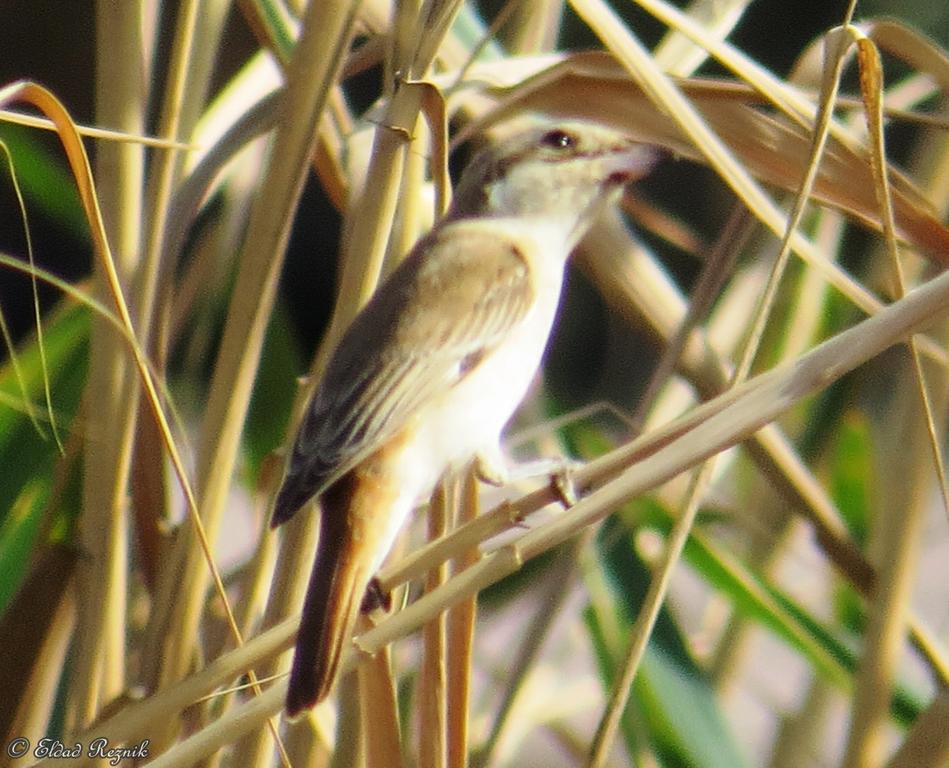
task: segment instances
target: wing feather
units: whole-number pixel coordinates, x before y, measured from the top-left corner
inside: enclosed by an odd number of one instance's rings
[[[336,349],[301,424],[288,471],[275,506],[274,525],[288,519],[307,499],[320,493],[379,447],[432,399],[452,387],[469,372],[465,360],[492,350],[528,313],[534,297],[528,264],[515,242],[465,221],[441,226],[420,242],[355,320]]]

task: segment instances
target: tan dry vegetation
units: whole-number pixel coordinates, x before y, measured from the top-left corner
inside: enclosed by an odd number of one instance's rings
[[[4,563],[25,524],[33,532],[0,626],[8,701],[0,707],[7,740],[58,735],[68,746],[105,735],[113,746],[147,743],[150,765],[604,765],[937,766],[949,764],[946,568],[925,565],[928,551],[947,552],[946,482],[940,470],[945,403],[949,172],[945,112],[949,67],[945,50],[896,20],[845,20],[801,53],[789,78],[776,77],[727,41],[747,4],[697,1],[683,12],[658,0],[636,1],[668,31],[649,49],[603,0],[506,4],[492,20],[459,2],[241,0],[183,1],[173,17],[172,49],[151,56],[156,12],[149,3],[99,3],[95,120],[106,136],[76,125],[54,93],[28,82],[0,89],[4,120],[36,123],[19,111],[32,104],[59,134],[92,236],[96,265],[89,280],[69,285],[17,255],[1,262],[59,287],[65,297],[2,369],[8,425],[62,434],[62,451],[47,443],[49,470],[21,480],[0,534]],[[428,507],[428,544],[413,530],[379,576],[385,590],[426,584],[393,613],[364,619],[337,697],[295,724],[280,718],[288,656],[317,534],[317,515],[301,515],[277,535],[267,529],[267,509],[281,472],[282,414],[298,412],[339,332],[445,204],[449,147],[537,113],[605,122],[716,173],[719,210],[734,210],[707,244],[695,230],[687,189],[669,199],[636,191],[584,241],[575,262],[625,330],[621,342],[659,351],[634,415],[598,406],[554,420],[541,387],[524,410],[535,452],[574,451],[579,502],[564,510],[546,484],[509,489],[500,503],[460,477]],[[313,257],[339,266],[333,316],[294,403],[272,404],[271,438],[259,438],[248,413],[268,362],[267,330],[286,322],[277,290],[295,211],[310,173],[342,218],[342,237]],[[78,314],[88,319],[62,346],[88,351],[73,420],[55,425],[59,379],[46,373],[67,355],[55,345]],[[211,86],[229,12],[252,30],[261,49],[221,87]],[[670,242],[698,268],[691,295],[685,297],[660,260]],[[781,700],[739,705],[776,671],[761,643],[788,664]],[[555,46],[565,16],[583,25],[601,49],[574,53]],[[890,125],[916,127],[903,168],[894,168],[885,150]],[[237,528],[243,508],[248,555],[223,564],[215,543]],[[353,109],[355,79],[376,67],[382,87],[365,113]],[[148,103],[158,104],[157,143],[144,139]],[[881,54],[904,69],[894,82],[883,73]],[[694,76],[711,59],[727,77]],[[634,391],[632,378],[612,382],[612,391]],[[48,415],[37,405],[51,377]],[[842,96],[841,78],[860,89]]]

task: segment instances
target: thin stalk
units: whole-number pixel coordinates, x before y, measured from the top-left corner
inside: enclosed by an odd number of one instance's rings
[[[352,18],[359,0],[339,0],[311,4],[289,73],[284,103],[285,119],[279,121],[271,160],[250,214],[250,222],[213,378],[199,452],[198,467],[202,519],[208,538],[214,538],[220,526],[254,378],[275,294],[294,208],[302,188],[314,139],[313,126],[317,124],[353,30]],[[178,572],[179,594],[196,596],[174,603],[168,620],[154,630],[162,637],[196,637],[208,578],[207,565],[190,529],[184,529],[172,557],[182,566]],[[162,655],[161,682],[180,679],[187,671],[192,659],[187,643],[172,646]]]
[[[596,529],[592,527],[582,534],[563,551],[544,590],[536,601],[537,611],[523,634],[523,639],[511,665],[507,668],[512,670],[492,723],[488,738],[478,757],[477,765],[485,767],[493,765],[496,750],[509,717],[514,708],[519,691],[523,689],[526,675],[533,668],[553,624],[570,594],[570,589],[581,565],[583,553],[595,534]]]
[[[423,631],[424,647],[420,680],[418,724],[419,728],[419,765],[425,768],[445,768],[447,759],[447,747],[446,740],[447,724],[446,626],[444,613],[439,613],[428,622]],[[452,500],[448,482],[442,481],[432,499],[429,514],[428,536],[431,541],[440,538],[447,532]],[[445,583],[448,573],[446,564],[441,564],[431,570],[426,581],[426,593],[431,593]]]
[[[911,381],[896,386],[897,407],[892,409],[897,422],[884,432],[895,439],[882,476],[892,479],[886,486],[888,503],[878,510],[876,537],[882,550],[874,592],[869,604],[869,619],[861,664],[856,680],[852,720],[843,765],[847,768],[869,768],[878,764],[885,749],[885,733],[892,690],[901,654],[925,516],[925,501],[930,482],[930,466],[934,467],[942,495],[944,510],[949,504],[939,437],[915,338],[910,338]],[[862,36],[855,34],[861,69],[861,81],[873,154],[873,166],[893,280],[899,296],[905,296],[906,286],[895,235],[893,212],[887,177],[882,115],[882,68],[876,47]],[[921,455],[928,450],[932,463],[921,460]]]
[[[624,474],[588,496],[565,513],[524,535],[518,542],[494,552],[355,640],[364,652],[371,653],[412,632],[451,605],[515,571],[525,559],[540,554],[603,518],[623,502],[670,479],[704,458],[737,443],[753,431],[900,340],[933,324],[949,311],[949,274],[943,274],[866,320],[818,346],[800,358],[754,378],[723,398],[727,405],[707,404],[696,410],[714,414],[688,434],[678,437],[652,456],[629,467]],[[216,686],[291,644],[296,622],[291,619],[219,658],[197,674],[142,703],[130,707],[96,729],[113,734],[117,743],[145,735],[155,719],[179,711]],[[196,760],[256,727],[282,706],[286,686],[281,684],[226,714],[164,755],[159,765],[175,765],[174,760]],[[353,664],[352,653],[343,666]]]
[[[129,465],[130,426],[124,426],[131,410],[124,396],[133,379],[124,341],[105,320],[94,318],[91,333],[90,368],[85,397],[95,402],[95,407],[85,409],[91,423],[87,432],[101,437],[85,444],[83,511],[79,523],[80,544],[86,556],[80,560],[76,581],[79,595],[73,680],[68,701],[66,731],[74,731],[93,721],[102,702],[116,697],[124,688],[127,533],[123,505]],[[142,133],[148,83],[142,71],[142,3],[128,2],[118,9],[105,0],[96,4],[96,22],[100,53],[96,58],[96,112],[99,122],[136,135]],[[142,148],[133,144],[120,145],[104,142],[97,153],[96,174],[100,181],[101,205],[109,239],[114,243],[117,255],[116,268],[121,282],[127,285],[134,273],[140,237],[144,160]],[[96,297],[106,302],[111,293],[102,263],[96,261]]]
[[[672,575],[687,541],[699,509],[704,492],[712,475],[715,463],[713,458],[702,464],[698,471],[693,474],[687,493],[687,503],[681,515],[677,519],[667,539],[662,558],[652,577],[643,605],[631,630],[631,641],[619,675],[613,684],[613,690],[603,716],[599,724],[590,749],[590,758],[587,764],[590,768],[600,768],[607,764],[611,748],[637,672],[668,590]]]
[[[605,764],[634,680],[666,594],[674,568],[680,557],[711,479],[716,460],[712,456],[690,480],[685,508],[675,524],[667,540],[663,558],[650,583],[650,587],[632,632],[632,641],[612,695],[591,747],[590,767],[600,768]],[[828,130],[843,64],[844,49],[840,47],[834,51],[833,65],[826,81],[828,85],[818,111],[809,164],[786,225],[781,248],[753,317],[752,328],[729,386],[731,390],[746,380],[759,349],[766,323],[791,254],[791,239],[801,219],[818,171],[820,158],[827,140]],[[845,23],[849,23],[854,9],[852,3]]]
[[[447,647],[447,698],[449,702],[446,727],[447,757],[446,768],[464,768],[468,765],[469,743],[470,698],[475,622],[477,611],[477,596],[471,596],[451,608],[446,615]],[[473,472],[468,472],[462,482],[462,495],[453,528],[477,518],[479,509],[478,481]],[[473,547],[458,558],[452,564],[452,576],[456,575],[477,561],[481,557],[477,547]]]

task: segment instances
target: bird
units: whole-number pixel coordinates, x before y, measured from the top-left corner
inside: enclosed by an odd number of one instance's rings
[[[605,206],[616,203],[625,185],[649,172],[658,153],[614,127],[574,120],[525,127],[477,152],[462,174],[447,212],[411,250],[361,310],[340,339],[303,414],[273,507],[271,527],[280,526],[311,500],[317,500],[320,519],[317,551],[304,601],[284,709],[292,717],[324,700],[332,690],[344,650],[352,635],[366,591],[414,507],[426,499],[442,476],[475,463],[479,476],[488,482],[503,483],[508,468],[500,445],[501,434],[539,368],[556,315],[568,256]]]

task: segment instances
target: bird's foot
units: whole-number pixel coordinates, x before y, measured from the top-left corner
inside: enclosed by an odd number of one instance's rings
[[[484,482],[498,487],[521,480],[548,476],[551,489],[565,508],[569,508],[576,504],[580,497],[573,473],[579,464],[564,458],[549,459],[545,458],[512,464],[507,463],[499,451],[488,454],[480,454],[476,457],[475,470],[478,478]]]
[[[390,593],[383,591],[377,578],[373,577],[368,584],[360,606],[360,612],[364,614],[368,614],[377,609],[381,609],[388,613],[391,609],[392,602]]]
[[[477,477],[481,481],[496,487],[502,487],[512,480],[509,465],[499,448],[495,450],[478,453],[475,458],[474,470]]]

